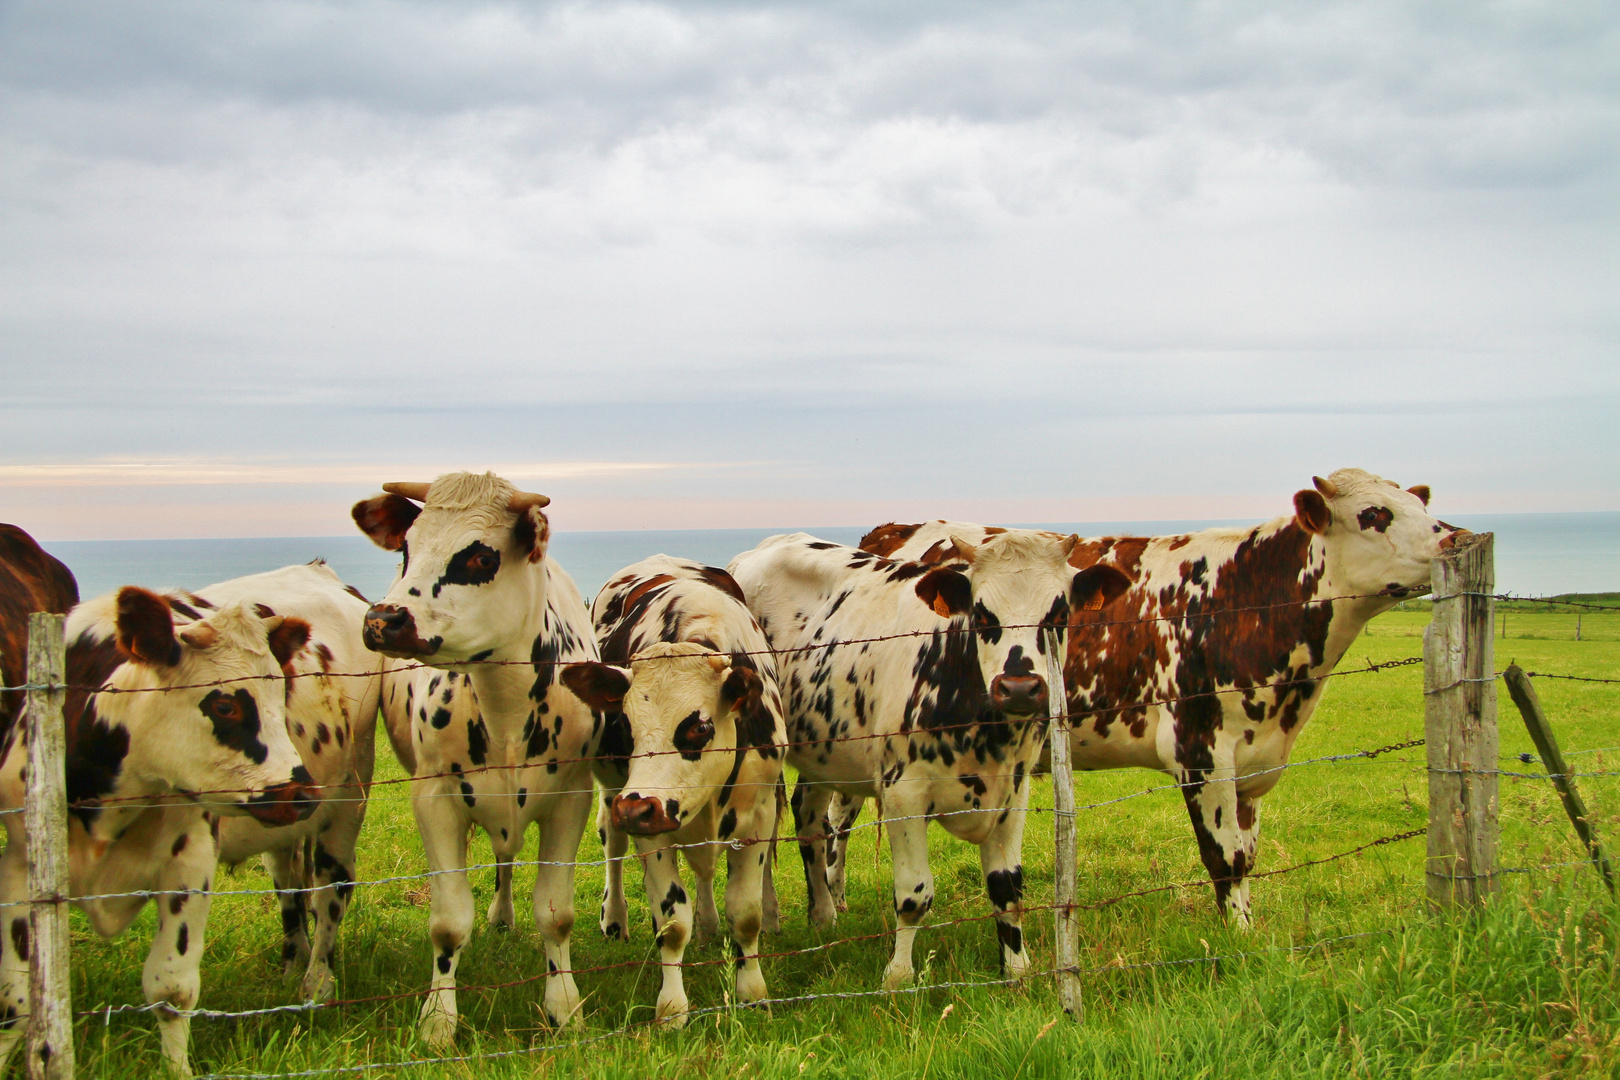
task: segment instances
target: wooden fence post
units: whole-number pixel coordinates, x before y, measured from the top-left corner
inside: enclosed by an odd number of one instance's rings
[[[1430,798],[1426,874],[1428,897],[1438,905],[1471,907],[1482,904],[1496,889],[1498,830],[1498,738],[1494,660],[1494,539],[1491,533],[1466,535],[1432,562],[1432,619],[1424,635],[1426,740]]]
[[[1077,1022],[1083,1019],[1082,987],[1077,969],[1079,961],[1077,895],[1077,827],[1066,689],[1063,670],[1064,654],[1062,639],[1054,630],[1044,630],[1046,634],[1050,762],[1054,790],[1055,862],[1054,910],[1055,924],[1055,957],[1060,1001],[1064,1012]]]
[[[1616,882],[1612,866],[1591,822],[1589,814],[1539,701],[1539,697],[1528,675],[1517,664],[1511,664],[1504,672],[1504,679],[1512,699],[1517,706],[1577,834],[1612,894],[1616,894]]]
[[[27,719],[28,758],[24,813],[28,855],[30,993],[26,1069],[29,1080],[71,1080],[75,1069],[72,1023],[68,920],[69,870],[68,833],[65,782],[65,728],[63,716],[65,673],[64,616],[37,612],[29,620],[28,681],[31,687],[55,687],[28,690]]]

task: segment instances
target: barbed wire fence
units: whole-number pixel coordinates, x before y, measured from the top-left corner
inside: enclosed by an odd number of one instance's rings
[[[1492,536],[1483,533],[1433,562],[1432,621],[1422,656],[1335,670],[1322,676],[1278,681],[1069,712],[1056,636],[1048,626],[1053,807],[1028,807],[1024,812],[1053,818],[1055,847],[1053,903],[1020,905],[1023,914],[1053,913],[1056,963],[1022,979],[1057,979],[1062,1010],[1078,1019],[1083,1013],[1080,976],[1216,963],[1267,954],[1311,952],[1344,942],[1401,932],[1397,927],[1217,955],[1086,966],[1079,963],[1077,914],[1142,897],[1209,886],[1211,878],[1167,883],[1081,902],[1077,893],[1077,815],[1194,784],[1171,782],[1108,799],[1077,805],[1067,755],[1069,722],[1200,697],[1312,688],[1325,678],[1378,673],[1421,664],[1425,670],[1425,736],[1371,749],[1316,757],[1234,775],[1198,779],[1196,785],[1238,782],[1292,769],[1371,761],[1423,746],[1430,793],[1427,827],[1391,833],[1330,855],[1241,876],[1245,880],[1281,877],[1426,835],[1425,879],[1430,900],[1441,906],[1477,907],[1494,892],[1502,875],[1554,870],[1598,859],[1509,867],[1497,866],[1499,777],[1545,779],[1546,775],[1502,769],[1498,754],[1492,604],[1511,598],[1493,592]],[[240,1010],[178,1009],[165,1002],[110,1005],[73,1012],[69,993],[66,918],[69,895],[62,706],[66,690],[137,693],[181,687],[124,689],[65,686],[61,616],[35,616],[30,626],[29,684],[5,689],[28,693],[29,771],[25,806],[1,809],[28,817],[31,939],[28,1074],[55,1078],[73,1076],[73,1022],[152,1012],[210,1020],[309,1014],[426,997],[432,988]],[[608,1032],[500,1051],[337,1066],[296,1072],[214,1074],[220,1080],[266,1080],[482,1061],[580,1048],[650,1028],[660,1021],[653,1019],[622,1024]],[[1005,985],[1016,979],[923,983],[895,990],[806,993],[752,1003],[763,1007]],[[549,866],[601,867],[613,859],[514,860],[354,881],[362,889],[478,870]],[[758,955],[761,960],[788,959],[893,936],[889,929]],[[75,902],[121,899],[154,900],[198,891],[137,890],[72,897]],[[421,780],[531,767],[493,765],[374,782],[369,789]],[[571,976],[667,965],[650,957],[573,968]],[[1089,627],[1194,619],[1287,606],[1276,605],[1085,625]],[[210,896],[283,896],[321,891],[322,885],[287,889],[210,889]],[[558,972],[543,972],[516,980],[458,986],[467,994],[535,984]],[[989,912],[921,924],[927,933],[999,917]],[[818,842],[901,819],[880,817],[811,838]],[[1617,684],[1618,679],[1532,672],[1526,676]],[[1001,813],[1000,807],[915,815],[930,820],[961,814]],[[697,969],[733,963],[725,958],[684,960],[678,966]],[[1618,775],[1603,769],[1580,772],[1561,765],[1561,778]],[[688,1019],[714,1014],[734,1007],[727,1005],[688,1009]],[[906,737],[888,732],[840,736],[837,741]],[[310,673],[333,677],[379,677],[376,671]],[[706,842],[736,848],[765,840],[718,840]],[[57,822],[59,840],[43,829],[47,821]],[[173,804],[124,801],[124,808]],[[802,744],[787,741],[776,748],[787,752]],[[641,750],[635,757],[679,752]]]

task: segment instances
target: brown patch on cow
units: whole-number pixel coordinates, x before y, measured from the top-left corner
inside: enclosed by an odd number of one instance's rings
[[[1237,805],[1237,821],[1240,829],[1247,831],[1252,829],[1255,821],[1255,806],[1252,800],[1239,798]]]
[[[275,610],[268,605],[261,602],[255,602],[254,607],[255,613],[262,619],[268,619],[274,617],[276,614]]]
[[[746,599],[740,587],[728,572],[720,568],[709,566],[702,566],[698,572],[698,577],[707,584],[741,603],[746,604]]]
[[[172,613],[163,598],[147,590],[134,586],[126,586],[118,592],[116,622],[119,647],[130,657],[138,662],[150,665],[174,665],[180,661],[180,646],[175,636]]]
[[[972,562],[972,554],[966,549],[962,548],[956,538],[952,537],[949,541],[937,541],[926,550],[916,561],[930,565],[937,565],[950,562]]]
[[[304,647],[308,642],[311,630],[310,624],[301,618],[287,617],[274,629],[269,632],[268,643],[272,654],[285,671],[292,660]]]
[[[1191,542],[1192,537],[1186,533],[1172,538],[1168,546],[1168,550],[1173,551],[1179,550]]]
[[[67,613],[79,598],[76,581],[68,568],[41,548],[27,532],[13,525],[0,523],[0,673],[6,686],[17,686],[26,683],[28,618],[32,612]],[[0,693],[0,738],[9,730],[22,705],[23,695],[18,693]]]
[[[323,671],[324,672],[329,672],[334,660],[334,656],[330,648],[324,643],[317,643],[314,647],[314,652]]]
[[[172,612],[184,618],[192,620],[199,620],[204,618],[197,609],[177,597],[165,595],[164,599]]]
[[[901,548],[921,526],[922,523],[900,524],[891,522],[878,526],[864,535],[857,546],[861,549],[886,558]]]
[[[381,548],[391,551],[399,550],[410,527],[421,512],[421,506],[403,497],[392,493],[357,502],[351,509],[351,516],[360,530]]]
[[[513,543],[521,550],[525,550],[529,563],[538,563],[543,561],[546,555],[549,542],[549,518],[537,507],[531,507],[517,515],[513,530]]]

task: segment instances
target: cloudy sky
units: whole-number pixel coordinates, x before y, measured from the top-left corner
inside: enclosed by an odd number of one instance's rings
[[[1620,509],[1620,13],[1612,2],[1098,3],[549,3],[4,0],[0,14],[0,508],[43,537],[305,535],[347,532],[346,506],[384,481],[490,466],[552,495],[560,529],[860,524],[926,513],[1024,521],[1270,516],[1312,475],[1350,464],[1434,487],[1441,513]]]

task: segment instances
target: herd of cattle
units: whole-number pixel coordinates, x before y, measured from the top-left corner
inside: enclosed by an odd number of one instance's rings
[[[533,909],[545,956],[544,1008],[555,1025],[577,1021],[581,1005],[570,956],[576,853],[592,810],[609,861],[599,927],[611,939],[630,935],[621,859],[634,841],[663,968],[656,1018],[677,1025],[689,1011],[680,966],[686,945],[719,931],[713,883],[721,850],[727,857],[726,909],[742,1001],[766,997],[759,938],[780,925],[771,854],[786,800],[784,765],[797,772],[791,803],[813,925],[830,924],[842,908],[848,831],[869,798],[890,838],[897,933],[884,987],[912,978],[912,939],[934,900],[927,823],[978,845],[1005,973],[1024,974],[1021,844],[1032,779],[1047,763],[1046,641],[1061,641],[1075,768],[1148,767],[1177,779],[1222,912],[1248,926],[1260,798],[1272,788],[1331,671],[1370,618],[1429,585],[1430,561],[1460,533],[1427,513],[1428,491],[1346,468],[1294,495],[1294,513],[1255,526],[1160,537],[1083,538],[946,521],[877,527],[853,548],[797,534],[772,537],[722,569],[660,554],[615,573],[590,607],[548,551],[547,500],[488,473],[390,485],[352,509],[358,527],[401,562],[388,596],[370,604],[319,560],[184,593],[135,587],[79,604],[72,575],[20,530],[0,525],[0,661],[6,686],[22,683],[28,611],[68,611],[67,773],[73,897],[103,936],[127,929],[155,891],[157,930],[142,979],[169,1063],[184,1073],[215,867],[261,855],[280,895],[285,964],[303,969],[306,1000],[333,1000],[338,929],[351,898],[379,716],[405,770],[430,875],[432,972],[418,1030],[436,1048],[455,1037],[457,963],[476,921],[466,867],[472,825],[489,834],[498,866],[489,925],[513,926],[512,867],[536,825]],[[0,866],[0,1066],[16,1047],[28,999],[27,834],[14,812]],[[16,693],[0,693],[0,812],[23,805],[27,736]]]

